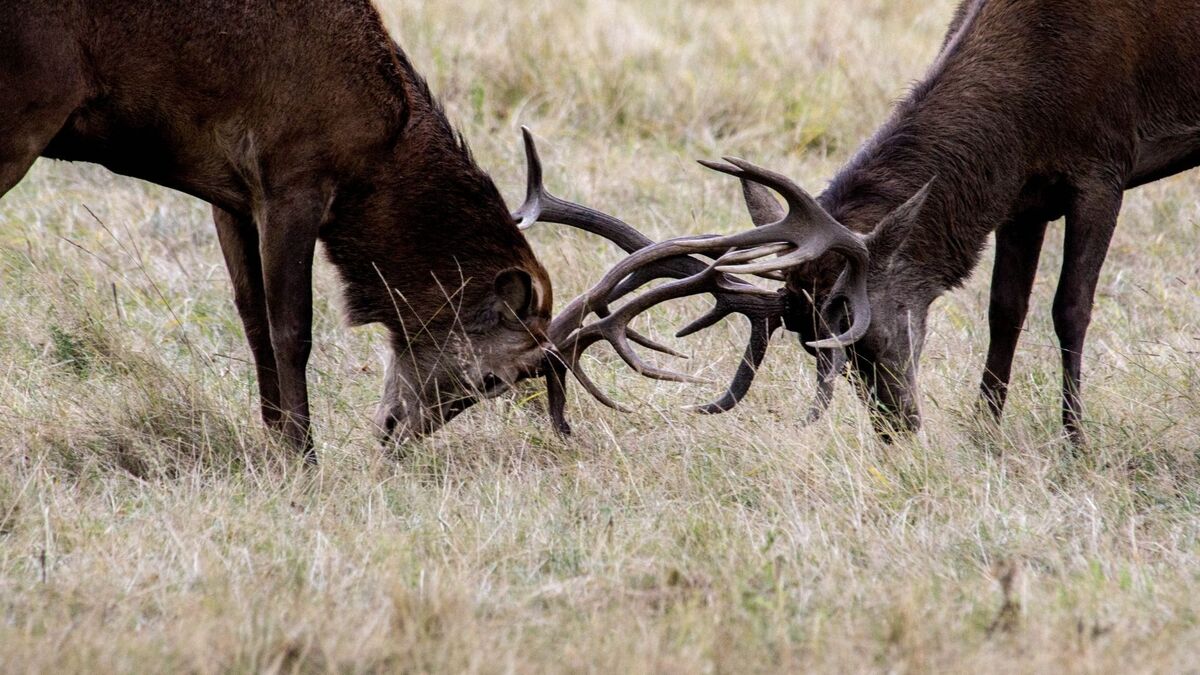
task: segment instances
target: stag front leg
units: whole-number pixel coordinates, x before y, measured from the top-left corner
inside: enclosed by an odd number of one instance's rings
[[[257,228],[252,219],[239,217],[214,206],[213,212],[219,240],[233,286],[235,301],[256,366],[262,417],[269,430],[281,431],[283,418],[279,383],[274,350],[272,346]]]
[[[1008,393],[1013,359],[1027,314],[1029,301],[1047,226],[1047,222],[1012,221],[997,230],[995,262],[991,287],[989,314],[990,339],[987,359],[981,385],[981,404],[994,419],[1000,419]]]
[[[274,354],[282,419],[280,425],[284,437],[312,463],[315,459],[311,434],[306,372],[312,344],[312,271],[317,234],[324,209],[321,201],[306,195],[291,195],[267,206],[265,222],[259,222],[260,253],[271,347]]]
[[[1053,310],[1054,325],[1059,339],[1063,366],[1063,422],[1067,435],[1075,445],[1084,445],[1085,439],[1081,424],[1082,413],[1081,392],[1083,348],[1092,313],[1096,288],[1122,203],[1123,192],[1120,187],[1105,187],[1081,191],[1068,212],[1064,250],[1064,262]]]

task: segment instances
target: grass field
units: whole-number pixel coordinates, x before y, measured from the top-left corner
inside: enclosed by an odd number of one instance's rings
[[[883,446],[845,382],[829,419],[809,430],[799,424],[812,389],[812,363],[795,343],[780,337],[746,405],[726,417],[698,418],[681,409],[720,390],[643,382],[605,354],[589,367],[604,386],[640,411],[621,417],[571,390],[577,435],[564,443],[545,424],[537,385],[478,408],[435,437],[384,456],[368,424],[382,378],[380,334],[342,326],[333,274],[321,265],[312,382],[321,467],[313,472],[270,448],[259,425],[252,368],[205,205],[89,166],[40,162],[0,206],[0,671],[530,672],[965,671],[1186,671],[1200,659],[1200,186],[1194,173],[1132,192],[1104,274],[1086,359],[1090,451],[1075,455],[1058,438],[1058,357],[1048,313],[1061,251],[1061,224],[1052,228],[1006,419],[998,433],[980,432],[971,415],[986,343],[987,262],[968,285],[935,305],[922,378],[926,429],[912,442]],[[746,227],[736,185],[691,161],[734,153],[780,169],[816,191],[933,59],[954,4],[951,0],[470,0],[420,3],[389,0],[386,19],[515,206],[524,182],[518,127],[528,123],[540,138],[551,190],[622,215],[655,236]],[[618,255],[604,243],[545,225],[530,238],[555,280],[559,302],[588,286]],[[731,324],[681,343],[694,357],[683,367],[723,382],[740,358],[744,325]],[[704,307],[682,302],[648,317],[646,329],[666,336]]]

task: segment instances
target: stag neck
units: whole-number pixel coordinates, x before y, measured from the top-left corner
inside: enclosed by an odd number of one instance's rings
[[[870,140],[834,179],[819,201],[838,221],[861,234],[871,233],[882,220],[918,192],[928,181],[935,180],[935,186],[914,227],[896,253],[896,260],[908,260],[916,264],[892,267],[915,277],[912,281],[944,291],[957,286],[971,273],[990,233],[1008,218],[1025,181],[1019,158],[1025,154],[1024,141],[1011,132],[1011,121],[999,116],[981,116],[968,128],[935,122],[946,115],[941,102],[924,101],[922,105],[903,106],[877,136]]]
[[[1044,191],[1027,192],[1040,176],[1052,182],[1060,168],[1044,149],[1078,142],[1079,124],[1055,105],[1062,73],[1033,57],[1021,31],[989,30],[986,39],[974,37],[985,28],[984,20],[1003,22],[1013,18],[1014,12],[986,12],[984,2],[964,3],[938,58],[925,78],[897,106],[889,119],[837,175],[821,200],[830,213],[856,231],[867,233],[935,176],[937,183],[914,230],[897,253],[899,261],[906,258],[916,263],[902,268],[943,290],[957,286],[970,274],[990,233],[1025,210],[1049,214],[1055,212],[1054,195]]]

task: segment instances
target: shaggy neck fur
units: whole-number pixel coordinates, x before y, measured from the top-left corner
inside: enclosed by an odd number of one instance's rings
[[[975,37],[986,16],[986,0],[962,5],[954,27],[930,73],[897,108],[889,120],[834,179],[819,201],[836,219],[857,231],[867,233],[932,179],[935,185],[919,222],[895,257],[910,264],[892,266],[900,276],[888,279],[888,283],[914,285],[931,298],[962,283],[975,267],[989,235],[1009,214],[1026,178],[1021,162],[1027,140],[1022,133],[1016,112],[1025,105],[1025,94],[1014,84],[1023,59],[1007,57],[1011,50],[991,42],[985,50]],[[981,71],[1009,71],[1009,76],[981,77]]]
[[[514,223],[494,182],[476,164],[463,138],[453,129],[424,79],[415,72],[403,51],[382,33],[380,38],[389,42],[392,67],[379,69],[388,81],[375,86],[403,89],[408,105],[392,146],[384,148],[365,170],[360,183],[341,185],[334,211],[334,224],[321,234],[328,254],[346,285],[346,304],[351,324],[383,323],[398,333],[414,334],[462,321],[484,304],[496,274],[509,267],[523,268],[548,287],[548,279]]]

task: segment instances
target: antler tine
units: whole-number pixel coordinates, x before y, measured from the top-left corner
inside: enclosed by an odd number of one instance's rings
[[[785,292],[780,290],[772,297],[755,295],[714,294],[716,304],[713,309],[678,332],[676,337],[683,338],[713,326],[733,314],[741,314],[749,320],[751,332],[746,350],[733,379],[726,391],[720,398],[706,405],[694,407],[693,410],[702,414],[720,414],[731,410],[738,405],[748,392],[765,357],[771,337],[782,325],[782,318],[787,309]]]
[[[812,405],[805,421],[805,425],[812,425],[819,421],[827,411],[833,399],[836,381],[847,362],[846,352],[840,349],[835,350],[823,350],[817,353],[817,391]]]
[[[712,415],[728,412],[738,405],[749,391],[766,355],[771,337],[782,325],[782,309],[768,315],[751,318],[751,333],[745,353],[734,378],[724,394],[714,402],[693,408],[698,413]],[[712,318],[714,323],[725,317],[713,312],[704,318]]]
[[[572,428],[566,417],[566,374],[568,370],[560,357],[554,352],[549,352],[544,363],[545,377],[547,388],[547,407],[555,432],[559,435],[565,437],[572,435]]]
[[[807,343],[809,347],[819,350],[832,349],[843,349],[852,345],[862,339],[869,329],[872,319],[866,279],[867,268],[848,265],[835,284],[829,298],[825,301],[824,308],[830,308],[843,301],[850,309],[853,324],[846,332],[831,338]]]
[[[631,409],[616,402],[601,390],[591,379],[578,363],[573,363],[567,360],[561,353],[556,352],[552,358],[561,360],[564,366],[571,371],[576,378],[589,394],[595,398],[605,406],[622,413],[630,413]]]
[[[653,243],[653,241],[632,227],[617,219],[584,206],[565,201],[549,193],[545,188],[542,162],[532,133],[529,128],[523,126],[522,130],[526,155],[528,176],[526,201],[513,215],[513,219],[518,222],[521,229],[528,229],[538,222],[556,223],[571,226],[608,239],[630,254]]]
[[[794,244],[796,251],[771,260],[762,260],[720,268],[725,272],[741,274],[758,274],[786,269],[832,252],[842,255],[847,264],[831,297],[831,302],[846,301],[853,316],[852,326],[847,332],[832,338],[808,344],[815,349],[838,349],[854,344],[866,334],[871,322],[871,311],[867,288],[869,254],[863,237],[851,231],[831,216],[805,191],[785,176],[737,158],[726,157],[725,163],[701,162],[705,166],[716,171],[768,187],[783,196],[789,207],[788,213],[778,221],[758,228],[757,233],[768,233],[777,240]],[[724,240],[718,243],[740,246],[755,238],[743,236],[743,241]]]
[[[778,221],[786,215],[786,211],[772,195],[771,190],[764,185],[745,179],[741,179],[743,198],[754,225],[760,227]]]
[[[782,270],[835,248],[852,248],[856,241],[838,247],[804,226],[803,190],[792,196],[788,179],[730,158],[729,164],[704,164],[740,177],[756,226],[757,230],[728,237],[706,236],[683,237],[656,243],[622,221],[601,212],[557,198],[545,189],[542,163],[531,131],[522,128],[529,173],[526,202],[512,216],[525,229],[539,221],[565,224],[609,239],[631,255],[608,272],[591,290],[572,301],[551,323],[550,338],[557,347],[548,354],[547,374],[551,416],[560,433],[570,433],[565,418],[565,372],[570,369],[583,386],[606,406],[622,409],[593,383],[579,364],[581,354],[597,341],[609,341],[624,361],[641,374],[657,379],[691,382],[697,379],[649,366],[636,355],[629,343],[674,355],[678,353],[630,329],[629,322],[657,303],[684,296],[709,292],[717,302],[712,310],[680,332],[681,337],[706,328],[737,312],[751,321],[751,342],[734,379],[721,399],[698,410],[714,414],[731,409],[745,396],[764,357],[771,336],[779,327],[786,307],[782,294],[760,288],[726,273],[744,273],[782,281]],[[610,305],[657,279],[677,280],[651,290],[611,312]],[[786,213],[766,189],[782,193],[790,208]],[[592,312],[600,319],[591,325],[584,324]],[[692,255],[717,259],[711,266]],[[766,262],[762,258],[781,254],[781,258]]]
[[[528,127],[522,126],[522,131],[527,163],[527,183],[526,200],[518,210],[513,212],[512,219],[517,222],[519,230],[528,230],[540,221],[545,199],[547,195],[544,189],[543,174],[543,167],[532,133]]]

